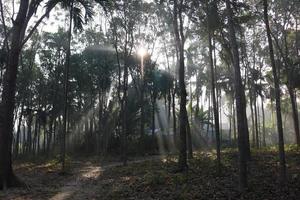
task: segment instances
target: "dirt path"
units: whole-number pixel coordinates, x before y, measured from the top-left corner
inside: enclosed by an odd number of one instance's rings
[[[101,166],[88,162],[88,163],[77,162],[73,162],[73,166],[78,166],[74,169],[73,174],[75,175],[73,179],[65,183],[61,188],[59,192],[50,198],[50,200],[55,200],[78,199],[91,199],[91,197],[85,195],[87,195],[91,194],[86,191],[91,191],[90,188],[85,188],[85,184],[87,184],[87,182],[93,182],[97,179],[97,184],[101,184],[101,181],[106,181],[98,178],[104,171],[110,169],[114,167],[123,166],[123,162],[116,162],[108,164]],[[128,161],[128,165],[134,164],[135,163],[139,163],[147,161],[162,159],[165,158],[162,156],[151,156],[151,157],[136,159],[137,160]]]
[[[65,176],[62,176],[58,174],[59,169],[50,167],[48,164],[41,164],[39,165],[30,163],[24,164],[20,164],[20,166],[16,167],[16,174],[23,180],[27,182],[28,188],[15,188],[4,191],[0,191],[0,199],[11,200],[28,200],[32,199],[36,200],[43,199],[56,200],[81,199],[102,199],[99,197],[95,196],[96,186],[103,185],[113,184],[113,179],[109,175],[104,176],[106,170],[116,167],[123,166],[122,162],[114,162],[102,164],[98,161],[87,161],[82,160],[78,161],[73,161],[70,163],[71,169],[71,173]],[[128,161],[128,165],[136,163],[141,163],[147,161],[162,159],[164,156],[150,156],[152,157],[139,158],[135,160]]]

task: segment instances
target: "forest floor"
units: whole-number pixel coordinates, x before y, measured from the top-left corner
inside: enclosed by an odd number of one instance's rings
[[[216,170],[215,155],[213,152],[196,152],[193,159],[189,161],[189,171],[182,173],[175,173],[176,167],[176,160],[174,156],[167,156],[161,157],[157,156],[144,158],[129,162],[127,166],[123,166],[117,162],[110,162],[106,163],[100,162],[98,158],[72,159],[68,160],[69,166],[69,173],[63,176],[59,174],[59,166],[56,162],[50,161],[41,163],[23,162],[17,162],[14,166],[17,176],[27,183],[28,188],[15,188],[0,192],[0,199],[14,199],[18,200],[31,199],[69,200],[94,199],[196,199],[252,199],[271,200],[280,199],[285,200],[300,199],[300,152],[289,148],[286,154],[287,158],[288,182],[286,187],[280,187],[278,181],[278,153],[275,148],[267,150],[259,150],[252,153],[252,160],[249,165],[249,187],[248,191],[241,195],[238,189],[238,185],[237,152],[233,150],[224,150],[222,153],[222,172],[218,175]]]

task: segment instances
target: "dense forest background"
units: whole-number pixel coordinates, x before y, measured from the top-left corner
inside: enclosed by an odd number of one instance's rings
[[[253,156],[260,150],[273,149],[278,157],[278,181],[284,185],[289,181],[287,174],[286,148],[298,150],[300,139],[298,113],[300,78],[300,2],[296,0],[215,0],[82,0],[22,0],[18,1],[0,0],[0,45],[0,144],[0,189],[24,184],[13,172],[13,161],[57,158],[61,166],[61,174],[67,173],[69,158],[75,156],[97,156],[119,160],[125,165],[131,157],[144,157],[152,155],[173,155],[176,159],[176,172],[186,172],[196,151],[213,151],[217,175],[223,173],[226,151],[238,151],[237,158],[240,191],[245,191],[248,186],[248,177]]]

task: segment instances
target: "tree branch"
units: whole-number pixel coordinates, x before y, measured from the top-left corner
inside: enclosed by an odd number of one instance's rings
[[[54,4],[51,8],[47,8],[46,12],[43,14],[35,24],[28,34],[24,39],[22,43],[21,42],[21,47],[25,46],[24,45],[29,39],[32,35],[43,20],[44,18],[48,16],[51,11],[55,6]]]
[[[4,46],[5,44],[8,52],[9,52],[8,38],[7,27],[6,27],[4,15],[3,8],[2,0],[0,0],[0,4],[1,18],[3,23],[4,35],[5,35],[4,42],[5,43]]]

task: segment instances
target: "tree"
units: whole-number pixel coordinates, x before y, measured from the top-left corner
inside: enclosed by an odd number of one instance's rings
[[[177,50],[179,53],[179,82],[180,104],[179,124],[180,134],[180,143],[179,147],[180,149],[178,165],[180,171],[186,170],[187,168],[187,155],[186,150],[187,148],[186,141],[187,133],[186,135],[187,128],[186,130],[187,122],[186,100],[187,92],[186,94],[185,80],[185,76],[184,53],[184,42],[185,40],[183,30],[183,18],[182,14],[183,10],[183,0],[178,1],[174,0],[173,13],[173,20],[174,32],[176,40],[176,46]]]
[[[9,187],[20,185],[20,182],[13,173],[11,156],[13,129],[13,123],[15,103],[16,80],[18,71],[19,58],[22,48],[45,17],[47,17],[52,9],[55,7],[56,3],[55,1],[48,5],[44,14],[40,17],[26,36],[25,35],[30,20],[34,15],[42,0],[37,1],[21,0],[19,4],[19,8],[17,13],[15,19],[13,19],[12,30],[10,34],[11,38],[10,45],[8,45],[8,49],[7,62],[6,69],[3,80],[3,88],[0,109],[0,154],[0,188],[4,188]],[[1,8],[2,6],[2,0],[1,2]]]
[[[74,30],[82,30],[83,28],[83,24],[84,22],[82,18],[83,17],[82,8],[84,9],[85,13],[85,21],[87,21],[91,18],[93,14],[91,5],[89,1],[85,0],[70,0],[66,1],[62,1],[62,7],[65,9],[69,9],[69,26],[67,40],[68,38],[67,46],[64,77],[65,75],[64,86],[64,109],[63,120],[64,118],[63,125],[63,130],[61,142],[61,155],[62,169],[62,173],[66,172],[65,171],[65,141],[66,135],[68,131],[67,126],[68,121],[67,117],[68,113],[68,103],[69,81],[69,70],[70,66],[71,46],[72,28],[73,24],[72,24],[74,21]]]
[[[279,78],[275,63],[274,53],[270,29],[268,15],[268,4],[267,0],[263,0],[264,16],[264,20],[268,42],[269,48],[269,53],[271,64],[273,77],[275,93],[276,110],[277,122],[277,127],[279,142],[278,144],[279,148],[280,168],[280,180],[281,184],[285,184],[286,180],[286,165],[285,156],[284,143],[283,132],[282,121],[281,110],[280,91]]]
[[[216,23],[211,23],[213,19],[215,14],[217,14],[216,5],[212,3],[213,4],[206,4],[207,26],[208,36],[209,56],[210,73],[211,83],[211,90],[213,107],[214,119],[215,128],[216,140],[217,160],[217,167],[219,172],[220,172],[221,164],[221,158],[220,145],[221,147],[220,140],[219,119],[219,115],[217,103],[216,98],[216,94],[215,75],[215,71],[213,59],[213,55],[212,36],[213,30],[212,26]]]
[[[233,12],[231,6],[231,2],[228,0],[226,0],[226,5],[228,21],[229,31],[230,38],[229,36],[230,43],[232,50],[232,55],[234,71],[234,85],[235,91],[236,109],[237,115],[238,137],[239,161],[239,174],[240,188],[243,192],[247,187],[247,136],[246,131],[248,128],[246,114],[246,103],[245,98],[244,87],[242,82],[240,68],[239,53],[238,46],[236,40],[234,25],[233,16]]]

